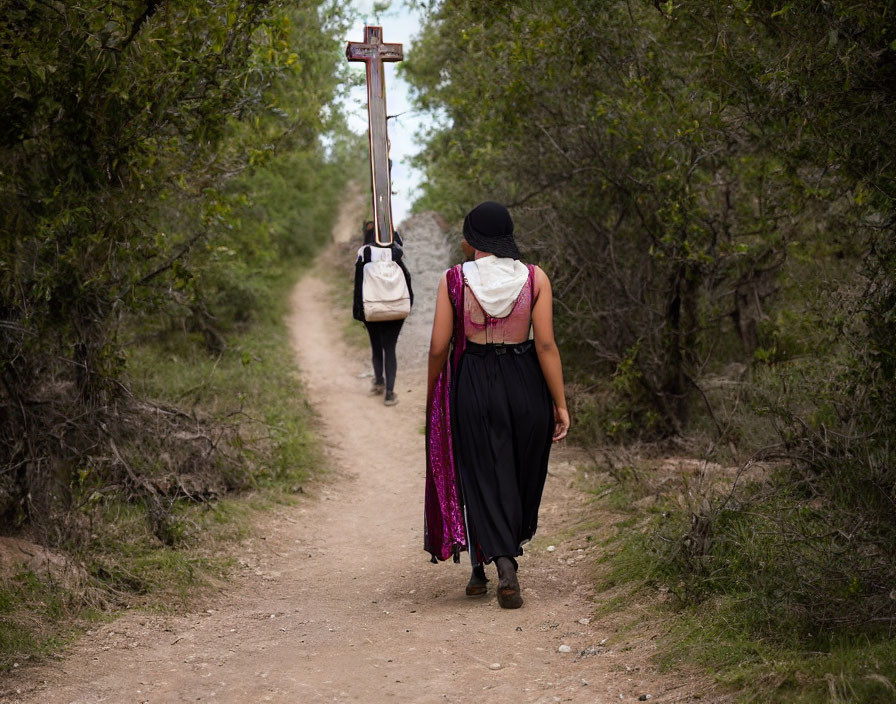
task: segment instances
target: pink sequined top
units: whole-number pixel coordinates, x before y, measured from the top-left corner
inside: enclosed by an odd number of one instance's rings
[[[537,296],[537,290],[534,290],[534,271],[530,265],[530,277],[523,286],[511,312],[506,317],[500,318],[491,317],[485,312],[465,280],[464,303],[464,332],[467,340],[479,344],[518,344],[531,338],[531,311],[534,300]]]

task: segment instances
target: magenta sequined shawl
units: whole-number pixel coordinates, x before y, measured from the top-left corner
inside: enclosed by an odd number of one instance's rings
[[[446,276],[449,297],[455,312],[454,319],[453,349],[436,383],[430,406],[427,410],[426,439],[427,466],[426,471],[424,528],[424,549],[430,553],[434,562],[452,557],[455,562],[459,561],[459,553],[467,548],[464,518],[452,443],[450,409],[451,388],[457,365],[465,347],[463,304],[463,278],[460,265],[448,269]]]

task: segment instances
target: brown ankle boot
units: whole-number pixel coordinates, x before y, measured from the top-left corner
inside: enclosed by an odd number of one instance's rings
[[[478,565],[472,569],[473,570],[465,591],[466,595],[471,597],[484,596],[487,592],[487,584],[488,580],[486,576],[482,565]]]
[[[497,590],[497,595],[499,604],[502,608],[511,609],[521,608],[523,602],[514,562],[510,557],[502,556],[495,559],[495,563],[498,571],[499,579]]]

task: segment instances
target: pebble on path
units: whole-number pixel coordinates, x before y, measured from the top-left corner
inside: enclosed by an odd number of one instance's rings
[[[502,666],[501,665],[501,664],[496,662],[489,665],[489,669],[492,670],[500,670]]]
[[[559,646],[558,651],[560,653],[572,653],[572,648],[568,645],[564,644]]]

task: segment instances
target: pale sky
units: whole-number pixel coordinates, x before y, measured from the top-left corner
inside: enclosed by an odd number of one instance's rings
[[[399,223],[408,216],[422,175],[408,164],[408,157],[420,150],[414,136],[420,127],[431,122],[427,116],[412,111],[409,99],[409,87],[396,73],[397,63],[385,63],[386,104],[388,115],[400,115],[388,120],[388,132],[391,145],[390,155],[393,161],[392,172],[392,207],[394,222]],[[352,4],[356,11],[356,18],[346,36],[346,41],[363,41],[365,24],[383,26],[383,40],[388,43],[401,43],[406,57],[420,26],[420,16],[417,10],[409,7],[403,2],[393,2],[391,9],[377,16],[373,14],[373,0],[353,0]],[[346,108],[350,128],[361,135],[367,131],[366,87],[352,89]],[[357,63],[351,66],[363,75],[363,64]]]

